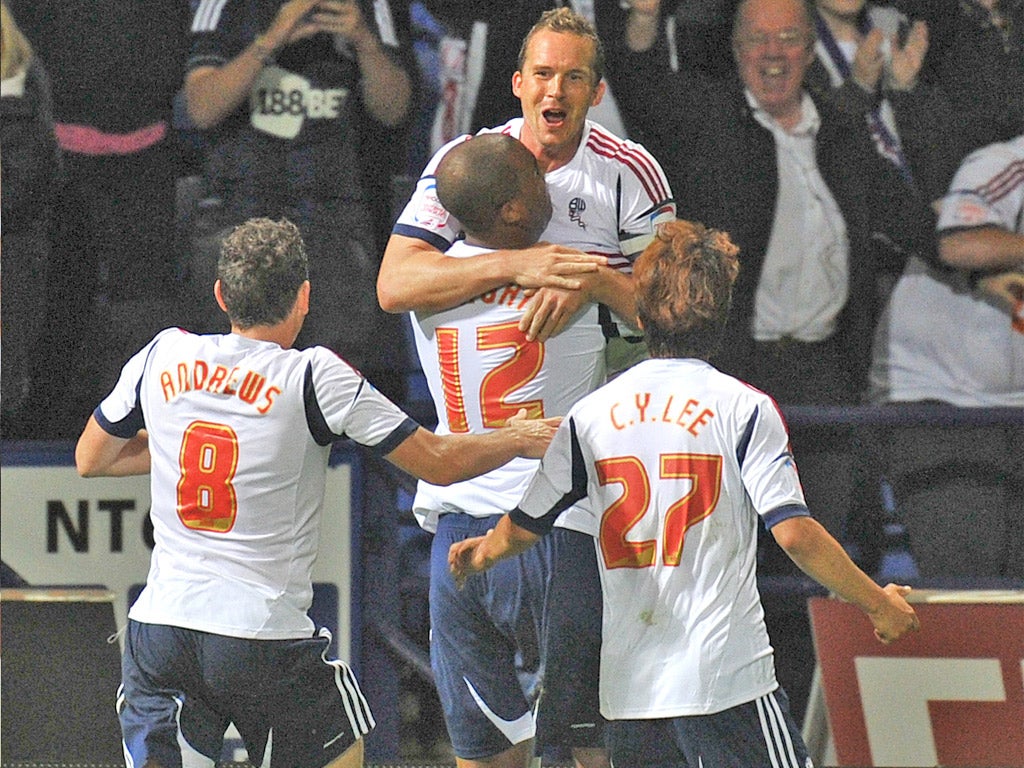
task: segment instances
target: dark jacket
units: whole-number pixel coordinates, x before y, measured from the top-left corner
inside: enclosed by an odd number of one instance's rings
[[[717,81],[689,71],[667,76],[655,55],[634,56],[627,76],[633,79],[634,108],[642,109],[645,132],[639,138],[663,165],[677,200],[679,216],[728,232],[740,249],[741,272],[734,288],[733,307],[722,349],[713,362],[724,371],[749,380],[756,364],[751,331],[755,294],[772,228],[778,188],[776,152],[773,135],[756,121],[738,80]],[[885,270],[898,271],[908,251],[929,249],[934,240],[934,216],[924,199],[903,181],[894,167],[878,155],[863,124],[863,116],[844,113],[823,97],[814,99],[822,121],[817,137],[817,165],[845,220],[850,246],[849,297],[839,319],[837,332],[851,382],[860,390],[865,386],[874,329],[879,312],[878,280]],[[910,158],[919,157],[917,147],[909,147]],[[646,90],[648,99],[634,99]]]
[[[34,58],[27,68],[23,96],[0,98],[0,140],[3,193],[2,198],[2,215],[5,234],[40,228],[48,219],[49,208],[60,182],[61,158],[54,133],[52,107],[48,77],[39,60]]]

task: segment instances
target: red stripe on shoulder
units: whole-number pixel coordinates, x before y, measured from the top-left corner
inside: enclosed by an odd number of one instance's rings
[[[667,183],[661,170],[651,155],[641,146],[619,138],[601,129],[592,127],[587,140],[588,149],[601,156],[620,162],[629,168],[641,182],[652,203],[660,203],[669,197]]]

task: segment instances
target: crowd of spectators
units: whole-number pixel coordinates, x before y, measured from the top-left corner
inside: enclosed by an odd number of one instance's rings
[[[228,227],[254,215],[287,216],[303,229],[320,297],[300,344],[324,343],[357,365],[385,393],[402,403],[411,362],[402,317],[381,312],[372,286],[405,174],[416,176],[430,151],[457,134],[508,121],[520,108],[509,86],[519,41],[550,0],[443,2],[439,0],[165,0],[129,5],[102,0],[8,0],[3,9],[3,336],[8,354],[2,382],[3,438],[66,438],[78,434],[93,404],[112,386],[118,362],[163,326],[216,331],[213,299],[205,293],[218,241]],[[791,7],[771,4],[754,32],[733,30],[734,0],[577,0],[575,9],[596,20],[606,48],[609,96],[590,117],[642,143],[663,163],[682,215],[729,232],[742,251],[734,311],[719,365],[793,406],[936,401],[955,407],[1024,407],[1021,212],[997,221],[986,214],[1024,186],[1024,0],[896,0],[891,6],[856,0],[815,0],[807,6],[815,29],[805,31]],[[975,456],[993,456],[981,476],[992,479],[993,508],[1010,509],[1024,484],[1021,451],[1011,430],[962,435],[976,444]],[[964,231],[995,228],[1017,237],[992,261],[964,258],[948,243]],[[919,441],[904,436],[882,441],[881,472]],[[964,170],[995,145],[1006,148],[985,180]],[[923,457],[917,478],[948,470],[949,457]],[[1008,192],[965,198],[997,177]],[[802,473],[812,487],[816,449],[809,445]],[[988,551],[1002,574],[1024,568]],[[927,568],[959,568],[967,559],[941,558]],[[820,475],[836,475],[824,441]],[[953,514],[924,500],[919,515]],[[944,506],[961,501],[950,488]]]

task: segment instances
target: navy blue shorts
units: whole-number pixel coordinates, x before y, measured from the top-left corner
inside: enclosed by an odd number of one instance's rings
[[[539,642],[546,585],[550,571],[550,542],[546,538],[519,556],[502,561],[489,571],[469,578],[462,590],[458,590],[448,568],[448,554],[451,543],[482,534],[493,528],[500,516],[476,518],[466,514],[442,514],[432,543],[430,583],[431,661],[449,735],[455,754],[463,759],[481,759],[496,755],[534,735],[532,682],[539,666]]]
[[[812,768],[812,763],[799,731],[789,711],[788,699],[782,687],[753,701],[714,714],[649,720],[612,720],[607,729],[612,762],[618,768]]]
[[[122,661],[122,684],[117,703],[125,747],[134,765],[143,766],[149,759],[164,766],[187,765],[211,765],[220,758],[225,729],[233,721],[254,765],[269,765],[275,768],[320,768],[338,757],[375,726],[373,718],[350,669],[344,663],[326,658],[331,635],[326,629],[309,639],[270,641],[233,638],[188,629],[129,621]]]
[[[545,610],[542,650],[542,677],[537,708],[537,751],[550,747],[575,747],[596,748],[605,746],[604,723],[599,707],[599,678],[603,601],[594,539],[589,535],[563,528],[554,528],[545,539],[551,539],[553,562]]]

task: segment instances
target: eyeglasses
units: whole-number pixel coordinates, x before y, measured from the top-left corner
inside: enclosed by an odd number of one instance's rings
[[[806,32],[798,29],[786,29],[775,33],[755,32],[742,35],[737,38],[737,42],[740,47],[747,49],[763,49],[772,41],[776,42],[783,49],[791,50],[803,47],[810,41]]]

